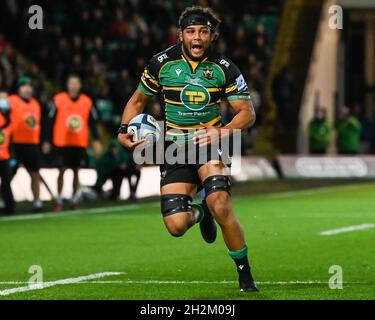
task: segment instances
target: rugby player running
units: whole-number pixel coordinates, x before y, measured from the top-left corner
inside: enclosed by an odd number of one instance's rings
[[[166,147],[182,135],[172,135],[177,129],[186,132],[185,140],[192,141],[201,148],[233,135],[234,130],[245,130],[255,123],[255,114],[245,80],[237,67],[230,60],[218,53],[213,44],[218,35],[218,26],[220,21],[211,9],[197,6],[185,8],[179,19],[180,35],[180,43],[152,57],[145,69],[138,87],[126,105],[123,113],[122,124],[118,132],[118,140],[126,148],[134,148],[144,141],[132,141],[132,132],[127,133],[127,127],[130,120],[137,115],[142,113],[151,96],[159,95],[163,103],[165,113]],[[207,162],[193,164],[189,163],[165,164],[160,165],[161,177],[161,210],[166,227],[172,236],[179,237],[195,224],[199,223],[202,236],[207,243],[215,242],[217,232],[215,221],[219,224],[230,256],[234,261],[237,267],[240,291],[245,292],[258,291],[251,273],[248,257],[248,247],[245,241],[243,230],[233,211],[230,195],[230,179],[227,165],[222,161],[214,161],[212,151],[207,154]],[[235,115],[230,123],[223,126],[221,120],[220,104],[221,100],[227,100]],[[203,186],[206,198],[199,204],[192,204],[192,196]],[[223,151],[216,149],[221,160]],[[193,136],[187,133],[196,130]]]

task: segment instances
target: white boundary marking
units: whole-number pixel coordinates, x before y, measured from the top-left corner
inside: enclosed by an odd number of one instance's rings
[[[0,291],[0,296],[5,296],[17,293],[43,289],[59,285],[80,284],[137,284],[148,285],[163,284],[167,285],[202,284],[220,285],[237,284],[238,281],[225,280],[219,281],[192,280],[188,281],[176,280],[108,280],[90,281],[94,279],[102,278],[108,276],[112,276],[124,274],[123,272],[102,272],[104,273],[91,274],[91,275],[65,279],[49,282],[30,284],[28,282],[18,281],[0,281],[0,285],[13,284],[28,284],[28,286],[18,287]],[[256,281],[256,284],[261,285],[308,285],[321,284],[328,285],[328,281],[314,280],[292,280],[290,281]],[[361,281],[346,281],[345,285],[352,285],[356,284],[361,285],[375,285],[375,282]]]
[[[72,283],[75,284],[152,284],[216,284],[237,284],[239,281],[226,280],[218,281],[192,280],[188,281],[180,280],[108,280],[96,281],[85,280],[81,281]],[[292,280],[290,281],[256,281],[257,284],[268,285],[296,285],[303,284],[301,285],[318,284],[328,284],[328,281],[314,280]],[[28,282],[20,281],[2,281],[0,285],[13,284],[28,284]],[[375,284],[374,282],[362,281],[347,281],[346,284]],[[39,285],[40,287],[43,283],[47,289],[46,283],[48,284],[51,282],[47,282],[41,283]],[[62,283],[65,284],[73,284],[69,282],[70,283]]]
[[[318,234],[326,236],[334,235],[342,233],[357,231],[373,228],[375,227],[375,224],[370,223],[366,223],[366,224],[357,225],[345,227],[329,230],[322,231]]]
[[[124,274],[121,272],[101,272],[103,273],[90,274],[90,275],[64,279],[55,281],[30,284],[27,286],[13,288],[0,291],[0,296],[4,296],[17,293],[43,289],[54,286],[61,285],[74,284],[89,280],[112,276]]]
[[[137,209],[140,207],[138,204],[127,204],[129,205],[114,206],[95,208],[86,209],[78,210],[68,210],[61,212],[49,212],[37,214],[29,214],[19,215],[0,217],[0,221],[14,221],[33,220],[47,218],[60,218],[70,216],[80,215],[87,214],[94,214],[119,211],[124,211],[128,210]]]
[[[182,280],[111,280],[93,281],[89,281],[80,281],[79,284],[231,284],[238,283],[238,281],[226,280],[218,281],[212,280],[214,281],[198,280],[186,280],[188,281]],[[298,281],[273,281],[255,282],[261,284],[307,284],[324,283],[328,283],[316,280]],[[0,285],[9,284],[28,284],[28,282],[22,281],[5,281],[0,283]],[[46,281],[45,284],[49,284]],[[38,284],[41,285],[42,283]]]

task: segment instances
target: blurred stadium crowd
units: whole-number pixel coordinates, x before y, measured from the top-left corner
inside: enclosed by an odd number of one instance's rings
[[[103,122],[112,122],[112,114],[119,115],[122,111],[123,106],[136,86],[143,68],[151,56],[177,42],[177,18],[185,7],[192,4],[209,5],[219,14],[222,20],[221,37],[216,45],[240,67],[255,92],[253,94],[258,108],[261,104],[260,97],[264,88],[265,77],[277,26],[277,21],[281,1],[267,1],[267,5],[260,1],[235,2],[219,1],[176,1],[112,0],[46,1],[38,1],[44,10],[44,29],[36,31],[26,29],[28,15],[26,8],[35,2],[24,0],[15,2],[3,0],[1,11],[4,12],[1,31],[8,30],[6,37],[12,45],[1,36],[0,54],[2,58],[0,70],[0,86],[14,90],[17,77],[25,72],[20,67],[13,46],[32,62],[27,68],[27,72],[37,81],[36,92],[42,103],[47,103],[51,94],[44,86],[43,82],[38,80],[41,73],[49,79],[55,87],[62,88],[69,73],[77,73],[82,76],[84,89],[96,102],[96,106]],[[155,106],[152,111],[160,109]],[[231,11],[230,16],[224,13]]]

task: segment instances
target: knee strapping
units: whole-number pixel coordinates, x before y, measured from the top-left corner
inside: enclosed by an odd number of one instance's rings
[[[203,185],[205,190],[206,196],[206,197],[210,194],[214,192],[221,191],[225,191],[230,195],[231,184],[229,176],[221,175],[214,175],[209,177],[204,180]]]
[[[192,209],[192,197],[187,195],[181,194],[173,194],[169,195],[162,195],[161,198],[161,209],[163,217],[175,214],[181,212],[190,212]]]

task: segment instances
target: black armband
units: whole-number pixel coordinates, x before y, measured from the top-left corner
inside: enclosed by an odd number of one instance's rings
[[[118,130],[118,134],[126,134],[128,129],[128,124],[121,124],[121,125]]]

